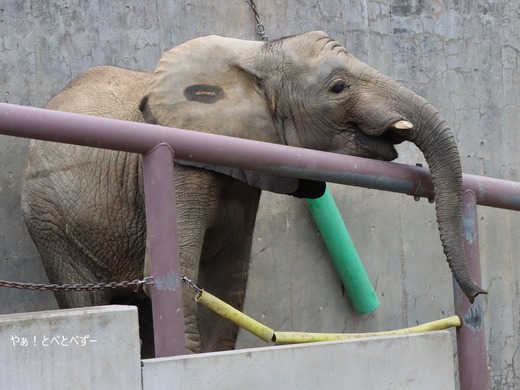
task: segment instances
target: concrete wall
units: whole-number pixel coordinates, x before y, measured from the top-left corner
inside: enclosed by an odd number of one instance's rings
[[[413,390],[455,389],[452,341],[449,332],[444,331],[405,335],[262,348],[206,354],[188,355],[166,358],[140,360],[137,311],[134,306],[108,306],[6,315],[0,315],[0,364],[2,368],[0,388],[5,389],[163,389],[167,388],[182,389],[319,389],[342,388],[371,390],[388,389]],[[430,362],[435,362],[436,369],[431,371]],[[126,324],[124,333],[120,328],[122,323]]]
[[[285,389],[289,390],[306,389],[312,390],[347,389],[379,390],[384,389],[415,390],[455,390],[454,369],[452,357],[453,352],[450,334],[445,331],[411,335],[281,346],[222,352],[157,359],[143,360],[143,389],[163,389],[168,387],[178,389],[210,388],[221,389]],[[436,370],[431,370],[431,364],[435,364]]]
[[[0,379],[0,389],[106,389],[113,388],[138,390],[142,388],[141,379],[140,342],[136,307],[112,305],[108,306],[6,315],[0,315],[0,364],[2,368]],[[120,328],[121,324],[125,326],[123,333]]]
[[[464,172],[520,181],[518,114],[520,102],[519,52],[520,48],[520,4],[503,0],[442,1],[436,0],[357,1],[321,0],[302,2],[265,0],[257,4],[270,39],[312,30],[324,30],[365,61],[427,98],[446,118],[458,139]],[[402,328],[453,314],[452,281],[440,247],[433,206],[424,201],[414,202],[409,197],[335,185],[331,188],[381,302],[380,308],[368,315],[357,315],[348,302],[304,202],[271,194],[263,195],[254,244],[246,312],[277,330],[366,331]],[[30,0],[23,2],[6,2],[0,6],[0,95],[1,101],[41,107],[79,72],[93,65],[108,64],[151,71],[163,51],[190,38],[212,33],[255,40],[254,22],[247,1],[97,2]],[[519,278],[516,255],[519,251],[520,214],[512,212],[479,208],[483,283],[490,293],[484,300],[491,388],[510,389],[520,388],[520,362],[515,358],[519,342]],[[26,141],[0,136],[0,279],[40,282],[46,279],[22,222],[19,207],[19,186]],[[0,313],[37,310],[57,307],[49,293],[0,289]],[[400,162],[423,162],[423,158],[412,145],[402,145]],[[258,346],[262,343],[242,334],[238,347]]]

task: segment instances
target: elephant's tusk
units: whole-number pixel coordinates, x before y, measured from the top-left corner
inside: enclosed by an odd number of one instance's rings
[[[398,130],[410,130],[413,128],[413,124],[408,121],[404,120],[400,120],[392,124],[391,127]]]

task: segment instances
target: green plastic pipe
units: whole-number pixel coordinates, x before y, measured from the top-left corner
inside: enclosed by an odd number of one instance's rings
[[[333,198],[327,186],[323,196],[316,199],[306,199],[311,212],[318,227],[331,257],[334,263],[345,288],[346,292],[352,303],[356,312],[361,314],[368,313],[376,309],[380,303],[378,299],[350,236]]]

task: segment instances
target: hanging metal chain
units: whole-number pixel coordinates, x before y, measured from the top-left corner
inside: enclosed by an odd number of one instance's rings
[[[146,277],[142,279],[137,279],[130,281],[114,282],[90,284],[65,284],[61,285],[55,284],[45,284],[25,283],[0,280],[0,287],[45,291],[91,291],[96,290],[109,289],[132,288],[137,291],[141,285],[150,285],[154,283],[152,277]]]
[[[267,41],[268,41],[268,37],[267,37],[264,25],[260,22],[260,19],[254,0],[250,0],[249,2],[255,19],[256,20],[256,24],[257,30],[260,40]]]

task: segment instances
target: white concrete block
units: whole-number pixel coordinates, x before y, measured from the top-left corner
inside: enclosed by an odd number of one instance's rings
[[[0,315],[0,365],[2,372],[0,376],[0,389],[141,389],[140,346],[138,327],[137,311],[135,307],[111,305],[105,306],[5,315]]]
[[[445,331],[411,335],[306,344],[287,346],[265,347],[253,349],[156,359],[143,360],[143,390],[157,389],[301,389],[398,390],[446,390],[455,389],[454,376],[453,350],[450,332]]]

